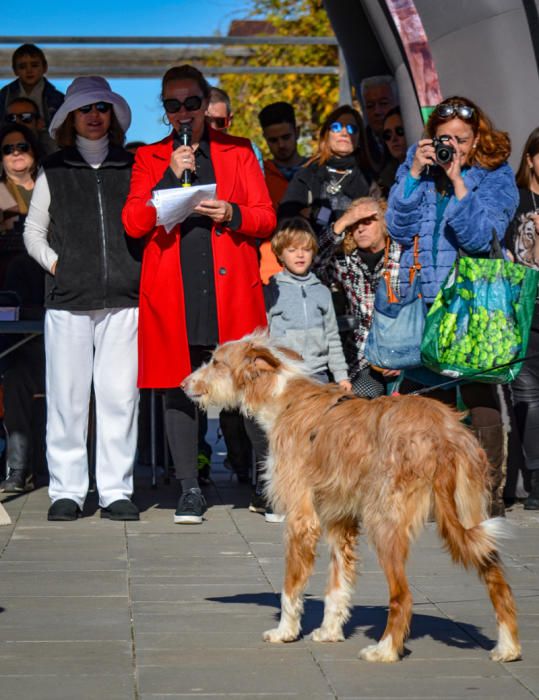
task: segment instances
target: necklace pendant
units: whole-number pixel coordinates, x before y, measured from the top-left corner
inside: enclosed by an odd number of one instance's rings
[[[341,185],[336,183],[334,184],[329,184],[327,187],[327,191],[330,195],[334,195],[338,193],[341,189]]]

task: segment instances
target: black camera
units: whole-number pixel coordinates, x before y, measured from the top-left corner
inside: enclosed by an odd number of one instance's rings
[[[450,143],[450,137],[441,135],[439,138],[436,137],[432,139],[432,145],[435,150],[435,159],[438,164],[445,165],[451,162],[456,154],[455,148]]]

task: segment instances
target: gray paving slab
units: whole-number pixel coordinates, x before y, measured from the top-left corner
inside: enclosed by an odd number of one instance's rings
[[[262,640],[263,631],[275,625],[279,612],[279,593],[283,575],[283,525],[268,525],[261,516],[248,512],[249,486],[238,485],[219,465],[219,454],[213,468],[214,484],[208,491],[209,511],[201,526],[181,527],[171,521],[177,495],[175,484],[150,489],[147,469],[138,471],[137,495],[142,506],[142,520],[135,523],[113,523],[100,519],[95,494],[90,497],[82,519],[74,523],[49,523],[44,519],[49,502],[44,487],[17,498],[1,497],[15,522],[0,529],[0,700],[37,700],[105,697],[111,700],[164,700],[194,698],[326,700],[440,698],[539,698],[539,517],[517,507],[508,515],[517,536],[504,546],[504,559],[519,607],[524,660],[508,665],[492,663],[487,656],[496,639],[495,618],[485,589],[474,574],[454,566],[442,548],[434,525],[429,525],[412,549],[408,569],[414,600],[414,618],[404,660],[395,665],[372,665],[358,659],[358,650],[380,638],[387,616],[387,586],[374,552],[365,539],[359,541],[360,570],[344,643],[316,644],[307,636],[321,622],[328,563],[327,548],[321,543],[314,574],[307,588],[303,625],[304,637],[290,645],[269,645]]]

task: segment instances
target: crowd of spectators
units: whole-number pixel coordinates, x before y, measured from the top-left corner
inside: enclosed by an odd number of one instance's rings
[[[16,297],[22,313],[44,313],[44,336],[11,353],[3,368],[4,424],[7,440],[6,474],[0,492],[22,493],[33,486],[31,397],[46,394],[50,520],[74,520],[80,517],[89,487],[87,437],[90,398],[93,386],[96,417],[96,479],[102,518],[136,520],[140,516],[133,498],[133,470],[137,457],[138,388],[164,390],[164,427],[180,491],[174,522],[201,523],[207,506],[202,488],[211,481],[211,448],[205,438],[207,423],[180,387],[183,378],[207,360],[216,344],[236,339],[261,327],[300,354],[318,381],[337,381],[345,391],[370,400],[397,389],[404,393],[431,386],[431,397],[454,405],[461,399],[469,410],[471,426],[488,455],[492,493],[491,514],[503,515],[509,414],[521,438],[529,494],[524,508],[539,509],[539,455],[534,436],[539,417],[539,311],[533,318],[528,359],[511,389],[468,381],[458,392],[437,390],[440,377],[422,367],[404,372],[371,366],[363,353],[374,313],[374,296],[383,276],[397,293],[406,293],[415,239],[418,235],[423,299],[431,305],[460,249],[471,255],[488,251],[494,231],[509,258],[539,270],[539,129],[534,130],[526,143],[516,179],[507,162],[511,148],[508,134],[496,129],[481,108],[464,97],[449,97],[433,109],[419,142],[408,147],[394,78],[376,75],[363,81],[358,104],[336,106],[322,122],[315,152],[309,159],[298,148],[301,129],[292,105],[278,100],[259,110],[260,134],[231,136],[234,108],[226,92],[209,84],[199,70],[187,65],[170,68],[162,79],[161,98],[168,136],[156,144],[123,143],[132,117],[128,104],[99,76],[76,78],[63,96],[45,77],[48,61],[40,48],[26,43],[13,53],[15,80],[0,90],[0,287]],[[262,428],[236,412],[222,411],[221,426],[228,452],[225,463],[243,482],[262,471],[267,447]],[[216,198],[200,201],[187,218],[167,233],[149,202],[154,192],[187,184],[216,186]],[[256,477],[250,507],[272,523],[282,518],[270,510]],[[446,164],[437,163],[432,140],[442,135],[455,153]],[[272,157],[264,160],[255,140],[262,136]]]

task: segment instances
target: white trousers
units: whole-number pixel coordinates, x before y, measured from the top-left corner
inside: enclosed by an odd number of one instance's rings
[[[133,491],[133,472],[137,441],[138,398],[137,379],[138,356],[137,351],[138,308],[114,309],[88,311],[46,310],[44,331],[46,358],[47,434],[47,458],[50,477],[49,495],[53,502],[61,498],[73,499],[82,509],[89,487],[87,440],[89,409],[92,381],[94,386],[96,411],[96,478],[100,507],[106,507],[116,500],[130,498]]]

